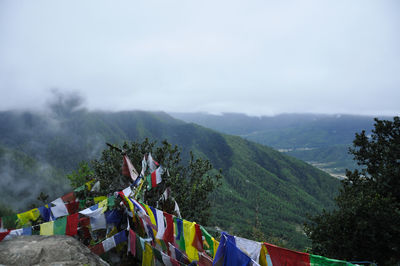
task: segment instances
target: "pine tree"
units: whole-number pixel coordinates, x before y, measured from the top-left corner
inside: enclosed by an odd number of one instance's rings
[[[172,197],[178,203],[182,217],[188,220],[197,222],[203,225],[207,225],[210,215],[211,200],[210,195],[216,188],[220,184],[221,172],[214,169],[209,161],[201,158],[197,158],[191,153],[186,164],[182,162],[181,154],[178,146],[173,146],[165,140],[159,145],[146,139],[142,142],[125,142],[122,146],[112,145],[103,151],[100,158],[89,163],[82,162],[78,170],[68,176],[73,186],[77,187],[94,178],[96,181],[100,181],[100,190],[93,195],[106,195],[115,191],[122,190],[131,184],[132,180],[128,177],[122,175],[122,165],[123,159],[121,152],[129,157],[136,170],[140,172],[142,167],[141,164],[144,155],[151,153],[153,157],[165,170],[162,176],[162,182],[153,188],[149,189],[146,184],[142,186],[141,192],[138,196],[142,200],[149,205],[154,207],[158,206],[165,211],[174,214],[175,202],[170,201]],[[170,191],[170,198],[167,200],[160,200],[162,194],[168,187]],[[146,175],[151,174],[146,171]]]
[[[361,169],[346,172],[347,179],[343,180],[339,195],[336,199],[337,208],[331,211],[324,210],[322,214],[312,217],[310,222],[305,224],[306,233],[312,241],[312,252],[330,257],[352,261],[363,260],[375,261],[382,265],[395,265],[400,263],[400,121],[399,117],[394,117],[393,121],[375,119],[374,129],[369,137],[364,130],[356,135],[353,146],[350,150]]]

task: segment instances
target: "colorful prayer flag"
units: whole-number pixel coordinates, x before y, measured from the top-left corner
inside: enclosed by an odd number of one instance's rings
[[[318,266],[322,265],[327,266],[345,266],[354,265],[352,264],[341,260],[331,259],[321,256],[310,254],[310,266]]]
[[[199,226],[202,232],[203,237],[204,235],[203,248],[208,251],[211,256],[214,257],[214,246],[213,237],[207,232],[203,226]]]
[[[65,205],[63,200],[60,198],[59,198],[55,200],[51,202],[51,203],[55,205],[54,207],[51,207],[51,211],[53,215],[56,219],[59,217],[68,215],[69,214],[67,209]]]
[[[31,221],[36,221],[40,216],[40,212],[38,208],[37,208],[30,210],[23,213],[17,214],[17,216],[19,220],[19,225],[22,226],[30,222]]]
[[[192,244],[196,234],[195,223],[190,222],[186,220],[183,220],[183,230],[185,238],[185,250],[187,255],[190,260],[191,261],[196,260],[197,262],[198,258],[198,251]]]
[[[131,229],[129,229],[129,249],[132,255],[135,256],[136,256],[136,233]]]
[[[163,237],[164,242],[168,244],[169,243],[175,244],[174,233],[174,224],[172,215],[167,213],[164,213],[165,218],[166,222],[166,227]]]
[[[310,259],[309,254],[301,252],[294,251],[284,248],[279,247],[268,243],[264,243],[264,245],[266,245],[268,253],[270,256],[273,265],[294,265],[292,266],[299,265],[310,265]]]
[[[62,217],[54,221],[54,227],[53,231],[54,235],[65,235],[66,231],[67,221],[67,217]]]
[[[202,233],[199,225],[195,223],[194,224],[195,230],[195,234],[193,239],[192,246],[196,248],[199,252],[204,252],[203,246]]]
[[[160,165],[155,171],[151,172],[151,174],[147,176],[148,188],[149,189],[156,187],[157,185],[158,184],[162,182],[162,175],[164,171],[162,167]]]
[[[105,253],[104,248],[102,243],[98,243],[97,245],[89,247],[91,251],[95,254],[100,255],[104,253],[104,251]]]
[[[128,156],[127,155],[123,155],[123,160],[122,175],[126,176],[131,178],[134,183],[139,174],[138,173],[131,162]]]
[[[142,265],[145,266],[153,266],[154,264],[154,258],[152,248],[150,244],[146,243],[145,242],[145,246],[143,252]]]
[[[163,261],[164,265],[169,266],[180,266],[180,263],[176,260],[173,258],[162,252],[161,251],[162,259],[162,263]]]
[[[77,213],[67,216],[67,223],[66,230],[65,234],[69,236],[73,236],[77,234],[78,225],[79,219],[79,215],[80,214]]]
[[[76,198],[74,192],[69,192],[71,193],[68,193],[61,197],[61,198],[65,203],[74,202],[76,201]]]
[[[108,238],[103,241],[102,242],[105,253],[106,252],[115,247],[116,245],[115,240],[114,242],[114,237],[109,237],[111,238]]]
[[[235,240],[236,246],[249,256],[251,259],[257,262],[259,261],[259,259],[262,243],[251,240],[248,239],[235,236]]]
[[[164,216],[163,211],[156,209],[157,217],[157,233],[156,238],[159,239],[163,239],[164,234],[165,230]]]
[[[241,251],[236,245],[234,237],[229,235],[222,231],[221,236],[221,240],[212,265],[240,265],[247,266],[251,262],[251,258]]]
[[[49,221],[51,222],[48,222],[40,224],[40,235],[54,235],[54,221]]]
[[[147,156],[147,167],[149,168],[149,172],[151,173],[154,172],[159,165],[159,163],[155,161],[152,157],[151,153],[150,152]]]
[[[116,246],[117,245],[121,243],[126,242],[128,239],[126,235],[126,230],[124,230],[119,232],[113,236]]]
[[[182,249],[180,250],[185,251],[185,239],[183,227],[183,220],[177,217],[174,217],[174,221],[176,228],[175,233],[176,231],[176,242],[178,245],[179,249]]]

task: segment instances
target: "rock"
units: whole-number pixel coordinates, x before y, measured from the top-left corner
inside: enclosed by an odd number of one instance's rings
[[[5,240],[0,243],[0,265],[44,265],[61,266],[66,265],[70,266],[77,265],[110,265],[94,254],[85,246],[77,240],[69,236],[64,236],[60,235],[54,236],[46,236],[35,235],[31,236],[19,236],[10,240]]]

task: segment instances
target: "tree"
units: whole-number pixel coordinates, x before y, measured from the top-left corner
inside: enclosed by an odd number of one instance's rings
[[[90,164],[83,162],[78,170],[68,176],[73,186],[77,187],[94,178],[100,182],[100,190],[93,195],[105,195],[125,188],[130,185],[131,179],[122,175],[122,159],[121,150],[128,155],[135,168],[139,171],[141,170],[141,162],[145,154],[151,153],[154,159],[166,170],[162,175],[162,182],[154,188],[148,189],[146,185],[142,187],[143,194],[140,194],[141,199],[150,206],[158,207],[169,213],[174,213],[175,202],[170,199],[166,200],[159,200],[162,194],[168,187],[170,191],[170,196],[176,200],[179,206],[182,217],[188,220],[195,221],[203,225],[207,225],[208,220],[210,213],[211,202],[209,196],[220,183],[221,172],[214,169],[209,161],[201,158],[195,158],[191,152],[186,165],[183,164],[178,146],[173,146],[165,140],[158,147],[156,142],[152,142],[146,139],[142,142],[126,142],[121,146],[115,145],[116,148],[109,148],[103,151],[101,156],[98,160],[93,160]]]
[[[336,200],[337,208],[331,211],[324,210],[322,214],[312,217],[310,222],[305,224],[305,230],[312,243],[312,252],[318,254],[335,258],[353,261],[362,260],[374,261],[382,265],[395,265],[400,263],[400,121],[399,117],[394,117],[393,121],[375,119],[374,129],[369,137],[365,131],[357,133],[353,142],[353,147],[349,149],[361,170],[347,171],[347,178],[342,181],[342,185]]]

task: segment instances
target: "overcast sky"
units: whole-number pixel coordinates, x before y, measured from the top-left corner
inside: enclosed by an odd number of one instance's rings
[[[350,113],[357,114],[400,115],[400,1],[373,0],[280,1],[254,0],[205,0],[87,1],[36,1],[0,0],[0,110],[41,107],[49,96],[52,87],[64,92],[77,92],[85,98],[88,109],[123,110],[203,111],[212,113],[227,112],[242,112],[254,115],[268,115],[287,112]]]

